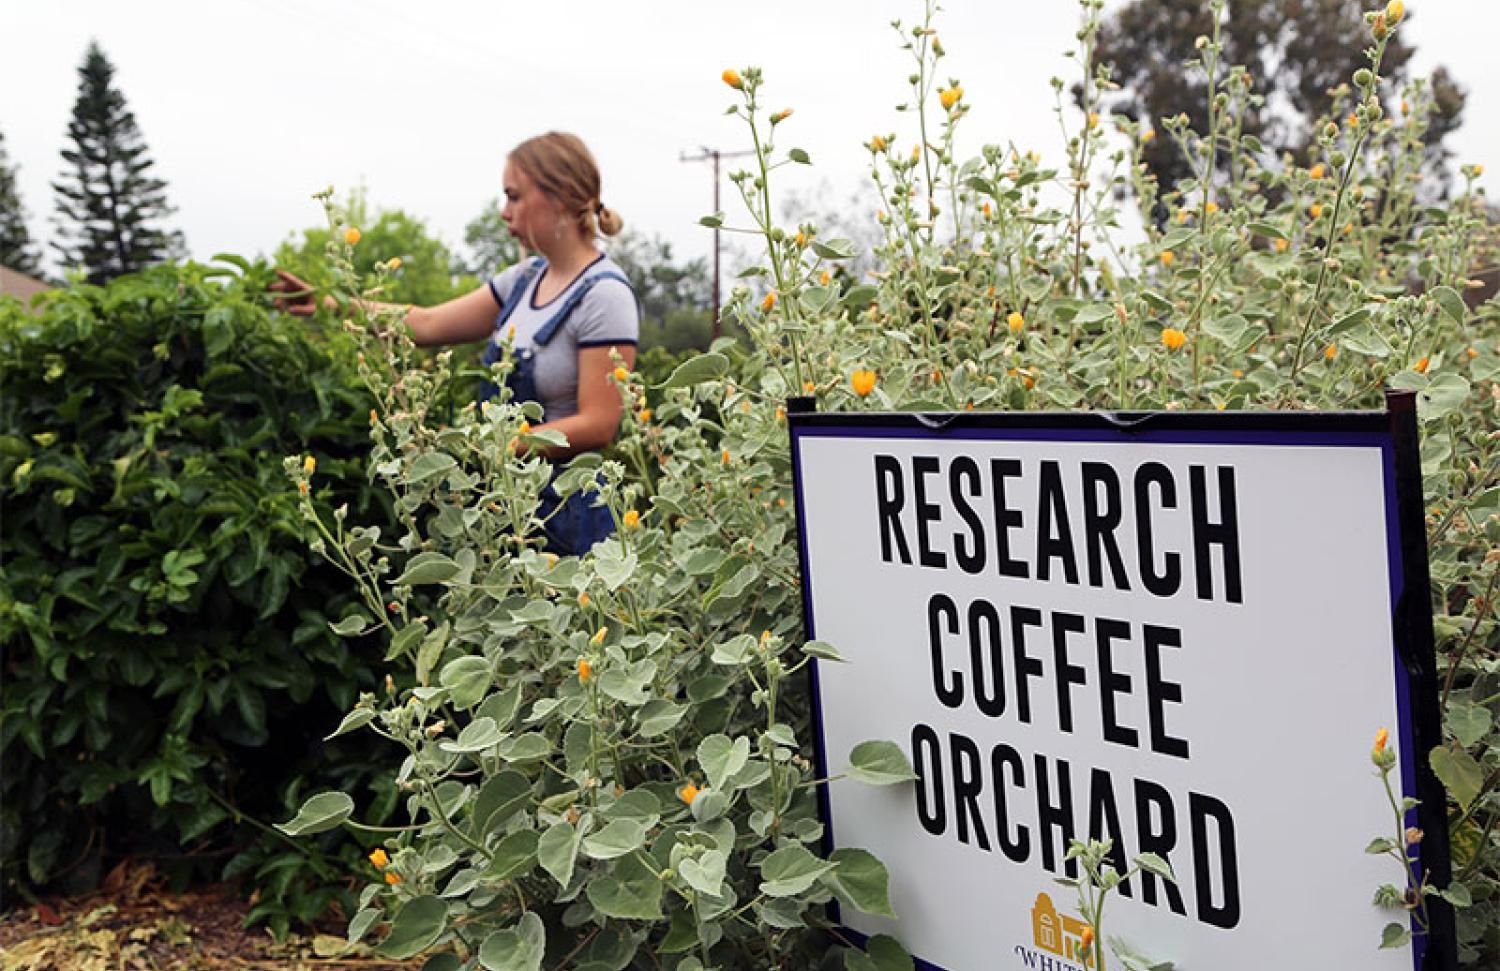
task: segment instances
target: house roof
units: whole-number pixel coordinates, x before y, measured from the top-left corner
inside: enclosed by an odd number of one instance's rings
[[[13,296],[19,299],[24,303],[28,303],[35,294],[51,289],[50,285],[43,281],[4,266],[0,266],[0,294]]]

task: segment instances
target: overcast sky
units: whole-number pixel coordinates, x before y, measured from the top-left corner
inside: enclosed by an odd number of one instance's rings
[[[549,129],[574,130],[592,146],[604,174],[604,198],[633,228],[671,240],[680,258],[707,254],[711,234],[695,223],[712,208],[709,166],[679,160],[707,145],[727,151],[748,147],[742,123],[722,114],[733,99],[718,77],[725,66],[763,66],[767,107],[794,107],[778,147],[805,147],[816,163],[792,185],[841,204],[865,184],[863,142],[875,131],[913,130],[893,106],[905,100],[909,63],[889,23],[921,17],[920,0],[548,0],[431,0],[421,6],[392,0],[30,0],[0,0],[0,121],[34,237],[47,238],[79,65],[90,37],[101,44],[141,128],[193,255],[268,253],[291,233],[322,220],[312,191],[365,185],[374,204],[415,214],[449,244],[460,244],[464,227],[499,190],[504,154],[518,140]],[[942,71],[961,80],[973,110],[962,129],[961,158],[992,141],[1062,156],[1050,78],[1077,76],[1061,52],[1071,48],[1079,14],[1071,0],[951,0],[937,22],[947,52]],[[1500,172],[1500,128],[1491,112],[1500,101],[1500,0],[1408,0],[1408,35],[1418,48],[1417,71],[1445,63],[1470,94],[1466,125],[1452,140],[1462,161],[1485,162]]]

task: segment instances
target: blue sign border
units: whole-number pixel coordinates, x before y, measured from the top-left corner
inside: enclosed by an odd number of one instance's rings
[[[1408,823],[1424,832],[1413,873],[1424,871],[1435,886],[1447,886],[1451,876],[1445,792],[1427,763],[1427,753],[1442,742],[1415,398],[1413,392],[1387,392],[1387,412],[965,412],[950,414],[890,413],[817,413],[812,398],[790,398],[787,406],[805,631],[809,639],[817,638],[808,560],[800,445],[807,438],[889,438],[946,441],[1039,441],[1162,444],[1264,445],[1377,448],[1381,451],[1385,493],[1385,521],[1392,618],[1392,659],[1398,714],[1397,740],[1403,791],[1416,794],[1421,804],[1408,813]],[[1443,899],[1429,897],[1427,933],[1413,937],[1414,971],[1457,971],[1457,951],[1453,910]],[[831,771],[824,736],[819,661],[809,665],[817,776],[828,779]],[[827,785],[817,787],[825,857],[835,849]],[[828,905],[841,934],[864,944],[865,935],[843,925],[837,900]],[[947,971],[939,966],[914,955],[920,971]]]

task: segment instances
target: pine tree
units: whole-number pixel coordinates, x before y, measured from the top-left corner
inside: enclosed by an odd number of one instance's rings
[[[74,147],[61,152],[68,165],[55,183],[58,240],[53,243],[65,267],[84,269],[89,283],[102,283],[172,257],[182,249],[180,234],[162,229],[160,221],[175,211],[166,201],[165,182],[147,174],[153,165],[133,114],[113,82],[114,68],[96,43],[91,43],[80,69],[79,91],[67,132]]]
[[[11,165],[4,144],[4,135],[0,132],[0,265],[38,277],[41,272],[40,258],[34,247],[26,223],[26,214],[16,186],[16,170]]]

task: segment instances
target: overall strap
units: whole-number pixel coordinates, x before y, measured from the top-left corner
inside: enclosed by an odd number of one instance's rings
[[[547,265],[544,257],[536,257],[529,261],[519,274],[506,299],[496,320],[495,328],[498,332],[506,323],[515,310],[526,288]]]
[[[621,273],[606,271],[585,277],[577,282],[559,309],[538,331],[532,338],[532,343],[536,346],[544,346],[554,337],[556,332],[592,287],[600,281],[613,279],[624,283],[629,287],[629,282]]]

